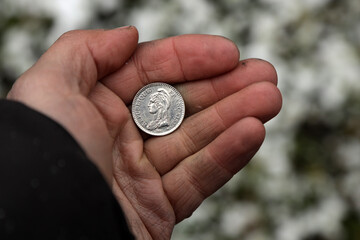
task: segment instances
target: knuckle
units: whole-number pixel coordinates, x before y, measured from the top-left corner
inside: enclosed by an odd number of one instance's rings
[[[87,36],[88,30],[71,30],[64,33],[58,38],[57,42],[74,42],[83,41]]]
[[[79,34],[80,30],[71,30],[69,31],[68,31],[64,33],[60,36],[59,40],[65,40],[71,38],[75,37],[74,36]]]

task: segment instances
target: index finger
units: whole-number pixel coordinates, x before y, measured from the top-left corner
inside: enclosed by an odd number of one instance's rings
[[[145,85],[154,82],[165,82],[171,84],[213,77],[222,74],[231,70],[237,66],[239,59],[239,51],[235,44],[231,41],[223,37],[210,35],[182,35],[140,44],[134,54],[126,64],[116,72],[108,76],[101,81],[105,85],[118,95],[126,104],[130,104],[132,99],[138,90]]]

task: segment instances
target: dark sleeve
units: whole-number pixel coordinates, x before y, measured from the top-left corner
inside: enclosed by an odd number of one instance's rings
[[[85,154],[74,139],[60,125],[43,115],[19,103],[0,99],[0,239],[52,239],[56,240],[67,239],[133,239],[129,231],[121,210],[110,189],[96,167],[88,160]]]

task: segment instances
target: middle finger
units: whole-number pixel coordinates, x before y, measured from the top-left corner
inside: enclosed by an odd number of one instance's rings
[[[237,67],[230,72],[207,80],[189,82],[176,85],[177,88],[186,101],[186,115],[188,116],[196,113],[206,108],[232,94],[256,82],[270,82],[277,86],[277,74],[275,68],[269,63],[260,59],[249,59],[240,61]]]

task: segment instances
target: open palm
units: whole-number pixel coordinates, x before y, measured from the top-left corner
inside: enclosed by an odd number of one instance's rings
[[[108,31],[78,31],[68,33],[61,37],[39,61],[35,66],[22,76],[9,94],[9,98],[20,100],[53,118],[64,126],[78,141],[112,186],[113,191],[124,211],[131,229],[139,239],[169,239],[174,226],[178,222],[191,215],[204,199],[220,188],[224,184],[248,162],[260,147],[265,135],[263,123],[275,116],[281,108],[281,96],[276,87],[276,72],[270,64],[261,60],[251,59],[239,62],[239,54],[235,45],[230,41],[219,36],[189,35],[173,37],[137,45],[137,32],[135,28],[129,27]],[[133,97],[140,88],[151,82],[166,82],[175,86],[183,96],[186,106],[186,117],[180,128],[170,135],[160,137],[149,137],[139,132],[132,119],[129,109]]]

